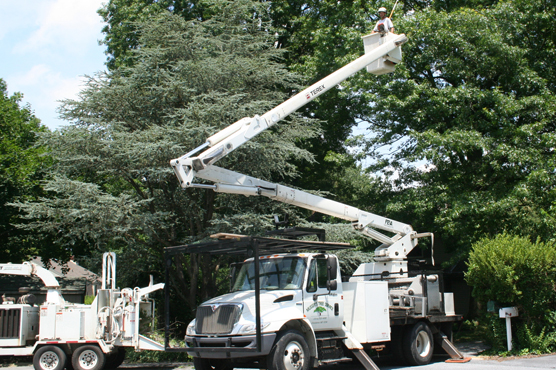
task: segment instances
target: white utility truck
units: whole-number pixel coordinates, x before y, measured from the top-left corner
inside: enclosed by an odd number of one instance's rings
[[[102,285],[91,305],[66,302],[61,295],[59,284],[54,274],[46,269],[31,262],[25,262],[21,264],[0,264],[0,274],[30,276],[40,277],[47,289],[46,301],[39,306],[35,305],[34,295],[24,295],[16,302],[8,297],[0,307],[0,356],[33,356],[33,365],[36,370],[61,370],[65,368],[79,370],[92,370],[115,369],[123,362],[125,355],[124,347],[132,347],[136,350],[164,350],[163,346],[139,334],[140,311],[150,316],[154,315],[154,302],[148,294],[164,287],[163,283],[141,288],[128,288],[120,289],[115,287],[116,258],[114,253],[105,253],[103,257]]]
[[[230,235],[221,242],[166,248],[167,267],[173,254],[181,252],[194,253],[233,254],[244,248],[250,256],[235,276],[231,292],[204,302],[197,309],[196,318],[187,327],[185,351],[194,357],[196,370],[227,369],[235,367],[253,367],[281,370],[306,370],[317,365],[351,360],[354,356],[369,370],[377,368],[366,350],[388,350],[407,363],[416,365],[430,363],[435,341],[455,359],[464,359],[449,340],[452,323],[462,318],[454,313],[453,294],[443,293],[440,273],[428,273],[422,268],[417,271],[409,271],[407,255],[417,246],[419,238],[434,236],[430,233],[419,234],[409,225],[296,189],[273,183],[214,166],[215,162],[288,115],[365,67],[373,74],[390,73],[401,60],[401,45],[407,41],[406,36],[389,33],[377,33],[364,37],[365,54],[261,116],[242,119],[210,137],[204,144],[170,163],[184,188],[208,188],[218,192],[266,197],[350,221],[357,231],[382,243],[374,252],[374,262],[360,265],[352,276],[342,280],[337,257],[327,251],[347,247],[340,243],[310,242]],[[194,183],[195,177],[215,183]],[[314,250],[320,253],[300,253],[304,250]],[[293,229],[293,236],[300,236],[299,230]]]

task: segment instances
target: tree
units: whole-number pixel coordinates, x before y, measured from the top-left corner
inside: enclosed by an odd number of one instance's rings
[[[245,233],[257,233],[269,226],[271,218],[265,214],[284,213],[285,206],[268,200],[216,194],[211,190],[190,189],[182,190],[168,162],[203,143],[207,137],[243,117],[266,111],[283,100],[288,92],[298,89],[296,76],[288,72],[279,62],[282,52],[274,47],[274,36],[264,18],[265,8],[255,2],[243,0],[232,3],[222,1],[214,3],[220,10],[209,20],[192,22],[166,12],[138,25],[139,43],[129,67],[120,67],[90,79],[78,100],[64,102],[60,114],[73,124],[48,136],[44,141],[57,161],[53,179],[47,183],[47,190],[54,195],[39,202],[20,204],[30,219],[35,219],[28,227],[57,237],[56,243],[70,249],[77,245],[89,245],[89,251],[119,250],[119,260],[124,260],[126,285],[144,285],[149,272],[161,276],[162,248],[201,240],[218,231]],[[284,123],[266,131],[221,161],[222,166],[265,179],[276,179],[295,176],[295,168],[288,163],[289,158],[312,159],[307,152],[296,147],[296,139],[316,135],[314,122],[294,115]],[[177,305],[195,307],[198,299],[207,299],[224,286],[221,265],[224,259],[213,260],[194,255],[178,258],[171,276]]]
[[[17,209],[9,204],[15,201],[35,200],[42,192],[40,181],[43,177],[45,168],[49,166],[50,160],[45,154],[45,149],[35,145],[41,133],[48,131],[34,115],[29,106],[20,106],[23,95],[17,92],[8,97],[7,86],[4,80],[0,79],[0,157],[1,161],[0,174],[0,202],[2,209],[0,213],[1,256],[0,262],[19,262],[26,259],[38,251],[38,241],[32,234],[21,231],[15,225],[23,222]]]
[[[306,85],[314,83],[360,56],[363,51],[361,36],[370,33],[378,17],[376,13],[380,3],[360,1],[313,1],[279,0],[271,2],[272,22],[278,28],[279,45],[287,50],[287,63],[290,69],[304,76]],[[349,88],[353,84],[348,80],[320,97],[302,109],[303,115],[321,119],[322,135],[302,142],[303,147],[315,154],[315,163],[296,163],[304,175],[294,182],[299,187],[330,192],[331,196],[340,201],[347,202],[351,199],[344,190],[334,185],[344,181],[347,172],[352,173],[357,168],[356,161],[349,153],[346,141],[349,137],[353,128],[359,121],[362,113],[367,110],[368,99]],[[376,78],[360,71],[361,78]],[[342,161],[328,160],[343,157]],[[359,202],[358,207],[366,206]],[[361,195],[360,190],[354,189]]]
[[[139,46],[141,29],[140,23],[163,13],[170,13],[181,17],[185,20],[205,21],[209,19],[218,13],[222,2],[209,0],[110,0],[98,10],[98,14],[102,17],[106,24],[102,30],[106,37],[100,42],[106,46],[107,67],[112,70],[122,66],[129,66],[134,62],[133,51]]]
[[[270,2],[262,0],[261,7],[269,11],[257,13],[264,20],[270,20],[277,31],[276,45],[285,50],[284,61],[290,70],[304,76],[302,85],[309,85],[331,73],[359,56],[363,51],[360,36],[370,32],[377,18],[376,11],[382,2],[371,3],[360,1],[355,2],[279,0]],[[349,201],[352,196],[344,197],[347,192],[337,186],[348,173],[352,174],[357,168],[356,161],[350,156],[345,143],[368,103],[360,94],[353,94],[351,90],[334,89],[302,109],[301,113],[307,117],[320,119],[321,134],[310,139],[299,140],[298,145],[314,154],[315,161],[293,161],[303,175],[288,180],[300,188],[326,191],[329,196],[341,201]],[[110,0],[99,12],[107,24],[103,30],[105,36],[103,43],[107,46],[108,64],[109,68],[119,65],[130,65],[134,59],[130,57],[136,48],[139,35],[136,22],[162,12],[169,12],[186,20],[206,20],[213,16],[217,7],[211,7],[212,1],[140,0]],[[329,158],[345,157],[341,162]]]
[[[545,239],[554,233],[543,218],[543,212],[554,202],[554,143],[555,105],[551,61],[542,68],[544,57],[552,43],[550,38],[541,46],[539,42],[526,43],[520,31],[536,28],[535,18],[555,13],[537,1],[535,15],[529,18],[520,15],[521,1],[499,3],[479,11],[460,7],[449,12],[426,9],[398,20],[397,29],[408,34],[410,40],[404,47],[404,61],[393,76],[382,76],[375,84],[373,80],[357,81],[372,102],[366,119],[371,123],[367,151],[376,161],[373,169],[397,174],[397,201],[388,205],[390,213],[415,224],[414,220],[432,230],[439,231],[446,244],[465,255],[473,242],[486,235],[492,236],[505,230],[519,235]],[[552,35],[556,27],[546,22],[536,32]],[[384,153],[383,146],[394,148],[394,152]]]

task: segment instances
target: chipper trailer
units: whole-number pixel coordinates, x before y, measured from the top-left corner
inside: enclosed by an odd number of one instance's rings
[[[34,304],[35,297],[29,294],[21,297],[17,303],[9,299],[0,306],[0,356],[32,356],[34,368],[38,370],[61,370],[65,368],[77,370],[92,370],[115,369],[124,361],[126,346],[138,350],[164,350],[163,346],[139,334],[140,312],[154,317],[154,301],[149,298],[149,294],[164,287],[163,282],[143,288],[116,288],[116,257],[114,253],[105,253],[103,257],[102,285],[91,305],[66,302],[61,294],[59,284],[54,274],[42,267],[30,262],[19,264],[0,264],[0,274],[31,276],[39,277],[48,289],[45,302],[39,305]]]
[[[262,115],[242,119],[208,138],[204,144],[181,157],[170,162],[183,188],[211,189],[216,192],[266,197],[352,222],[354,229],[382,244],[374,252],[374,262],[362,264],[351,277],[342,280],[337,257],[329,251],[345,247],[337,243],[309,242],[232,235],[220,242],[166,248],[167,266],[171,265],[174,253],[238,254],[242,251],[249,255],[235,276],[231,292],[204,302],[197,308],[196,319],[189,324],[185,338],[186,348],[165,347],[170,351],[185,351],[192,356],[197,370],[222,369],[249,367],[282,370],[306,370],[312,367],[357,358],[367,370],[378,369],[367,351],[387,349],[409,364],[419,365],[429,363],[436,343],[455,359],[464,359],[450,341],[452,323],[462,319],[454,313],[453,294],[443,292],[440,273],[409,270],[407,256],[417,245],[420,238],[433,238],[432,233],[418,233],[409,225],[296,189],[256,178],[215,166],[217,161],[296,110],[364,68],[375,74],[391,73],[402,58],[401,47],[407,40],[406,36],[389,33],[378,33],[364,37],[365,54]],[[195,183],[195,177],[212,183]],[[302,253],[301,250],[313,250],[319,253]]]

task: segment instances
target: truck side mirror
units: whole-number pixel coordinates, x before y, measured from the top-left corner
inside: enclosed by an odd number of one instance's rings
[[[327,282],[327,286],[328,290],[332,291],[337,290],[337,280],[328,280]]]

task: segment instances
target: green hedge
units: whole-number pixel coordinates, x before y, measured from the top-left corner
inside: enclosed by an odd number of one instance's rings
[[[466,279],[469,285],[473,287],[473,295],[485,308],[488,301],[497,301],[500,307],[518,306],[520,316],[512,321],[515,332],[514,341],[516,351],[544,353],[556,350],[556,246],[552,243],[532,242],[528,239],[503,233],[492,238],[484,238],[473,245],[469,258]],[[492,329],[494,347],[500,347],[503,342],[501,336],[505,336],[505,329],[502,334],[503,322],[496,314],[482,317]]]

